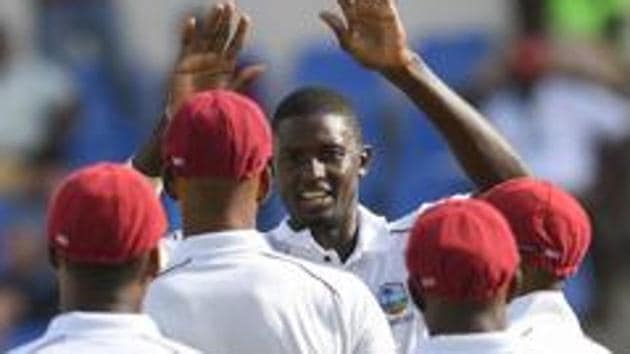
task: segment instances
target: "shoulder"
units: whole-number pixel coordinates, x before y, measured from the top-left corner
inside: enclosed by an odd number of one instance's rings
[[[202,352],[198,350],[180,343],[172,340],[165,337],[155,339],[156,343],[162,347],[170,352],[180,354],[201,354]]]
[[[409,233],[418,217],[423,214],[430,209],[436,206],[448,201],[466,199],[470,198],[471,194],[456,194],[433,201],[423,203],[419,205],[416,209],[400,218],[393,221],[389,223],[389,227],[390,231],[393,235],[404,235]]]
[[[170,268],[161,273],[157,278],[152,281],[148,288],[143,301],[143,309],[155,319],[157,317],[162,317],[159,315],[165,315],[165,309],[172,308],[185,303],[185,295],[181,292],[183,292],[182,282],[186,280],[181,280],[179,276],[180,269],[176,268]],[[179,267],[184,267],[183,263]],[[178,267],[177,265],[171,267]]]
[[[584,335],[583,341],[579,341],[579,345],[576,345],[576,350],[579,346],[580,350],[575,351],[576,353],[593,354],[612,354],[612,351],[611,351],[602,345],[598,343],[592,339]]]
[[[346,271],[325,265],[316,264],[309,261],[272,251],[265,253],[265,256],[271,258],[282,266],[292,268],[299,273],[300,281],[309,282],[315,286],[322,288],[334,296],[340,301],[346,303],[354,302],[363,298],[373,298],[367,286],[358,277],[351,273]]]
[[[580,354],[611,354],[611,351],[586,336],[573,333],[564,333],[557,330],[561,324],[554,322],[552,317],[547,316],[548,323],[543,326],[539,326],[534,330],[526,331],[519,334],[523,343],[526,343],[537,350],[536,353],[558,353],[562,352]]]
[[[64,340],[64,337],[60,335],[60,336],[51,337],[45,336],[23,345],[8,351],[8,354],[29,354],[42,353],[46,348],[57,345]]]
[[[267,241],[272,248],[276,251],[282,253],[289,253],[290,244],[289,241],[294,233],[287,224],[285,220],[280,223],[277,227],[265,233],[264,236]]]

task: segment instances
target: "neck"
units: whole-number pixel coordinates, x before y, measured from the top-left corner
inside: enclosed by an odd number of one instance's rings
[[[315,225],[310,228],[311,233],[316,242],[325,249],[334,249],[343,263],[347,260],[355,249],[358,239],[359,222],[358,217],[358,206],[355,204],[354,208],[350,208],[350,212],[343,218],[342,222],[334,225]]]
[[[256,185],[249,182],[238,183],[233,181],[213,180],[192,180],[187,182],[189,187],[186,194],[180,203],[183,220],[183,231],[185,237],[207,233],[233,230],[252,229],[256,228],[256,219],[258,208],[258,203],[256,199]]]
[[[522,266],[523,282],[520,291],[520,295],[526,295],[533,292],[540,291],[561,291],[564,287],[564,281],[543,270],[540,270],[536,268],[526,266]]]
[[[71,312],[75,311],[90,312],[121,313],[141,313],[142,295],[144,294],[133,287],[135,286],[130,286],[117,292],[108,293],[95,291],[92,287],[85,287],[77,285],[71,286],[66,285],[60,285],[60,308],[61,312]]]
[[[191,237],[202,234],[232,230],[255,229],[256,225],[255,220],[255,213],[252,215],[246,215],[249,213],[228,213],[221,215],[199,215],[200,213],[187,214],[183,212],[183,232],[185,238]]]
[[[425,314],[430,336],[494,332],[505,331],[507,327],[506,313],[505,304],[501,305],[493,304],[461,304],[457,305],[441,303],[427,303]]]

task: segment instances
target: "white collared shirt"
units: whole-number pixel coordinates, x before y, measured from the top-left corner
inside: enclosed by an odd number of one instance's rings
[[[543,351],[533,349],[532,347],[526,347],[526,343],[522,343],[517,337],[506,331],[502,332],[475,333],[456,335],[439,335],[421,339],[417,350],[417,354],[542,354]]]
[[[580,325],[579,320],[561,291],[537,291],[514,299],[508,308],[508,319],[511,331],[527,340],[545,345],[552,344],[565,348],[569,346],[576,348],[571,353],[608,354],[610,351],[593,341],[585,335]]]
[[[42,337],[30,343],[12,350],[8,354],[67,354],[71,353],[110,354],[136,354],[140,353],[171,354],[193,354],[201,352],[163,337],[155,324],[146,314],[129,314],[85,312],[69,312],[55,317]]]
[[[313,264],[274,252],[261,234],[254,230],[243,230],[192,236],[184,240],[174,249],[171,260],[172,266],[153,282],[145,300],[145,309],[155,320],[166,335],[213,354],[243,353],[296,354],[394,354],[395,347],[387,321],[365,285],[351,274]]]
[[[409,234],[417,217],[436,203],[426,203],[412,213],[396,221],[389,223],[384,217],[376,215],[363,206],[359,206],[359,227],[357,244],[353,252],[344,264],[334,250],[325,250],[315,241],[308,229],[295,231],[289,226],[287,218],[275,229],[269,232],[267,236],[274,249],[280,252],[321,264],[325,264],[351,272],[364,281],[381,306],[389,321],[400,354],[409,354],[414,352],[419,338],[426,335],[426,329],[421,314],[413,304],[407,288],[407,273],[404,255]],[[462,195],[451,198],[467,198]]]

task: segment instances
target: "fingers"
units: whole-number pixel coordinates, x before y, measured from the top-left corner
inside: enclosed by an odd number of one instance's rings
[[[322,11],[320,15],[321,20],[333,31],[339,42],[342,47],[345,46],[348,29],[346,25],[341,17],[331,12],[327,11]]]
[[[267,69],[266,65],[262,64],[249,65],[251,66],[246,67],[238,72],[230,85],[230,89],[242,92],[248,89]]]
[[[232,59],[236,58],[242,49],[244,45],[250,30],[251,26],[251,19],[246,15],[242,15],[239,20],[237,26],[235,33],[230,43],[227,48],[226,52],[226,56]]]
[[[181,55],[186,55],[194,52],[197,48],[199,44],[198,41],[199,39],[197,35],[196,23],[196,19],[193,17],[188,17],[185,21],[182,27],[181,38]]]
[[[211,37],[211,44],[209,49],[215,51],[221,51],[226,48],[227,43],[230,37],[233,23],[238,16],[236,12],[235,5],[231,3],[228,3],[223,6],[223,10],[219,19],[216,24],[214,30],[213,37]]]
[[[350,22],[354,21],[356,17],[356,7],[358,3],[362,1],[363,0],[338,0],[338,3],[341,8],[343,13],[346,18],[347,21]]]

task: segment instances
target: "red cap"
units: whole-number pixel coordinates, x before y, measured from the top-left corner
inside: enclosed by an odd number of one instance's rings
[[[514,239],[507,222],[500,213],[487,203],[470,199],[444,202],[430,209],[419,217],[412,230],[406,253],[406,263],[410,276],[420,288],[421,293],[428,294],[452,301],[487,301],[497,297],[508,290],[518,268],[519,256]]]
[[[248,98],[233,92],[222,90],[213,90],[197,94],[187,100],[171,122],[166,132],[163,147],[163,157],[175,176],[184,177],[212,177],[241,180],[252,177],[263,170],[270,160],[272,153],[272,136],[269,124],[263,112],[255,102]]]
[[[564,278],[573,274],[577,271],[590,245],[592,231],[589,217],[578,201],[562,189],[548,182],[531,178],[520,178],[508,181],[493,188],[479,197],[493,205],[502,212],[510,223],[516,238],[524,263],[530,266],[546,270],[556,277]]]
[[[68,260],[79,263],[96,264],[121,264],[132,260],[151,250],[156,248],[167,227],[166,216],[154,189],[144,177],[131,168],[124,165],[109,163],[101,163],[78,171],[67,177],[56,191],[49,204],[47,233],[49,247],[53,248],[57,254]]]

